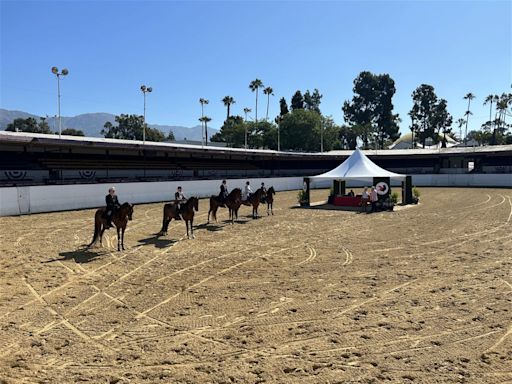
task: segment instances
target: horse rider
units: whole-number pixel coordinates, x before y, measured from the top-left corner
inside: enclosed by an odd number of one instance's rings
[[[181,203],[182,203],[186,201],[186,198],[182,191],[182,187],[178,185],[177,190],[175,193],[175,198],[177,214],[179,220],[181,220],[182,219],[180,211],[181,207]]]
[[[261,189],[263,193],[262,193],[260,202],[262,203],[266,203],[266,198],[267,190],[263,181],[261,184],[260,190]]]
[[[220,200],[223,205],[225,204],[228,193],[227,184],[226,180],[223,180],[220,186],[219,200]]]
[[[106,229],[112,228],[113,227],[112,222],[113,215],[120,206],[116,192],[115,187],[110,187],[108,193],[105,198],[106,202],[106,214],[107,224]]]
[[[251,196],[253,193],[252,188],[251,190],[250,182],[248,181],[246,181],[246,184],[244,188],[244,194],[242,198],[242,199],[247,201]]]

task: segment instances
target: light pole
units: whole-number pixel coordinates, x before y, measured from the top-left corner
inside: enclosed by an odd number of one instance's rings
[[[280,122],[282,121],[279,121],[278,126],[278,136],[277,149],[279,153],[280,150]]]
[[[321,141],[321,153],[323,153],[323,126],[322,121],[320,116],[320,125]]]
[[[200,98],[199,101],[201,105],[201,108],[202,112],[200,122],[201,120],[202,126],[202,144],[203,146],[205,142],[207,143],[208,138],[205,136],[207,135],[205,123],[204,118],[204,106],[205,104],[209,104],[209,100],[208,99]]]
[[[61,130],[62,132],[61,125],[60,102],[60,76],[64,76],[68,75],[69,71],[65,68],[59,73],[59,71],[57,67],[51,67],[51,72],[56,75],[57,79],[58,89],[58,118],[59,134],[59,138],[61,138]]]
[[[247,139],[248,141],[247,132],[247,114],[251,112],[252,110],[250,108],[246,107],[245,109],[244,107],[245,119],[245,148],[247,151]]]
[[[140,88],[143,93],[144,97],[144,105],[143,124],[143,144],[145,144],[145,138],[146,118],[146,93],[151,93],[152,91],[152,87],[146,87],[145,85],[141,85],[141,87]]]

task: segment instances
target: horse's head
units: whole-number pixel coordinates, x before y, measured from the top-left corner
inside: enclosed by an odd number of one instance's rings
[[[127,202],[124,202],[120,209],[123,213],[123,216],[125,216],[129,219],[127,220],[132,220],[133,211],[134,205],[131,204]]]
[[[275,191],[272,185],[267,191],[267,195],[271,195],[269,196],[275,195]]]
[[[195,211],[197,212],[198,210],[198,203],[199,199],[197,197],[193,197],[190,199],[193,199],[193,206]]]
[[[128,220],[132,221],[130,220],[132,220],[132,217],[134,209],[134,205],[130,205],[128,211]]]
[[[234,201],[239,200],[241,200],[242,192],[240,188],[234,188],[230,193],[228,197],[230,197],[230,200]]]

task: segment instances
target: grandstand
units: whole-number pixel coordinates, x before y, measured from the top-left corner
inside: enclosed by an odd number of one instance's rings
[[[350,155],[353,151],[333,151],[325,153],[302,153],[205,146],[185,144],[146,142],[84,137],[64,136],[11,132],[0,132],[0,186],[15,186],[86,183],[162,181],[183,180],[202,180],[226,178],[298,177],[319,174],[337,166]],[[364,151],[377,165],[394,172],[412,175],[462,174],[472,173],[481,174],[512,174],[512,145],[464,148],[380,150]]]

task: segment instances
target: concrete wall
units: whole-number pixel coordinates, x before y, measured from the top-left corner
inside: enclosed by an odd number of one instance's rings
[[[76,185],[58,185],[15,187],[0,188],[0,216],[14,215],[69,210],[99,207],[105,204],[104,199],[111,184],[78,184]],[[140,203],[148,203],[172,200],[178,184],[182,186],[186,196],[206,197],[219,192],[220,180],[201,180],[199,181],[179,181],[132,183],[119,183],[116,187],[121,202]],[[437,175],[412,175],[413,186],[452,187],[505,187],[512,188],[512,174],[471,174]],[[267,187],[272,186],[278,191],[302,189],[303,183],[303,177],[290,177],[280,178],[228,179],[228,186],[230,190],[236,187],[243,188],[246,180],[250,180],[253,190],[257,189],[263,180]],[[311,188],[329,188],[332,184],[331,180],[312,181]],[[366,184],[362,182],[348,181],[346,187],[361,187]],[[392,182],[392,185],[400,185],[400,182]]]
[[[77,184],[75,185],[55,185],[0,188],[0,216],[25,214],[99,207],[105,205],[105,197],[111,184]],[[116,187],[120,202],[141,203],[148,203],[173,200],[177,186],[181,185],[186,196],[208,197],[213,194],[218,195],[221,180],[202,180],[200,181],[179,181],[132,183],[118,183]],[[256,190],[263,181],[267,187],[274,186],[275,191],[292,190],[301,188],[303,179],[299,176],[294,178],[236,179],[228,179],[228,190],[238,187],[242,189],[248,179],[251,183],[252,189]]]

